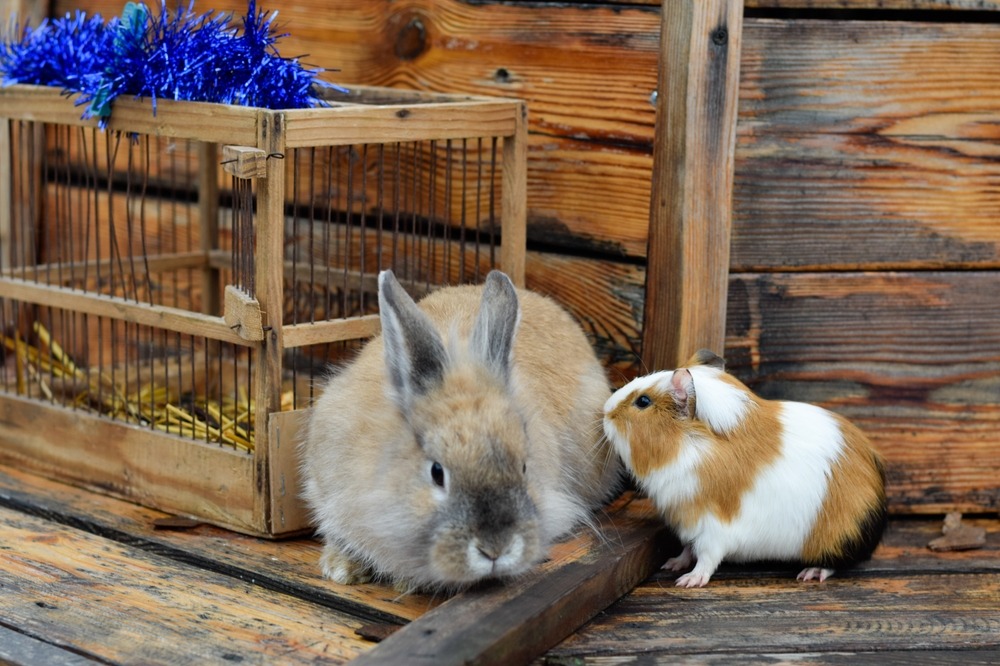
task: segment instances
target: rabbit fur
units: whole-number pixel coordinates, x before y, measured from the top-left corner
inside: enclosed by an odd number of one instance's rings
[[[331,378],[313,406],[301,454],[305,498],[325,544],[321,560],[323,574],[340,583],[363,582],[372,576],[390,580],[402,589],[459,589],[482,579],[517,577],[545,557],[551,543],[590,519],[592,510],[610,498],[622,476],[621,462],[611,452],[601,433],[601,409],[610,392],[606,376],[581,328],[559,304],[537,293],[516,289],[504,273],[490,272],[484,286],[462,286],[437,289],[416,305],[389,270],[379,274],[380,335],[370,341],[351,364]]]

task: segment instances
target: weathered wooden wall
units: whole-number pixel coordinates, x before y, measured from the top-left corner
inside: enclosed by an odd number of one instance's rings
[[[764,395],[817,401],[857,419],[888,457],[896,511],[983,510],[1000,505],[1000,126],[1000,4],[994,0],[749,0],[744,23],[726,351],[732,369]],[[554,295],[585,323],[618,382],[642,370],[640,355],[655,110],[649,99],[656,85],[660,15],[658,0],[548,2],[433,0],[274,0],[261,5],[279,11],[279,21],[288,33],[281,52],[334,71],[324,77],[341,82],[522,97],[529,105],[529,286]],[[53,16],[79,7],[109,15],[121,12],[120,0],[53,0]],[[198,1],[195,9],[244,11],[243,0]]]

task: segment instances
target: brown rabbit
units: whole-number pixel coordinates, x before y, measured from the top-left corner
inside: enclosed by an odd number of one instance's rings
[[[553,301],[535,293],[516,289],[504,273],[491,272],[483,285],[442,288],[415,304],[388,270],[379,275],[379,299],[382,334],[367,344],[355,361],[332,379],[315,403],[301,454],[306,499],[325,543],[320,565],[325,575],[340,583],[360,582],[375,574],[405,588],[456,589],[483,579],[517,576],[544,558],[552,541],[588,519],[592,510],[608,499],[618,484],[622,468],[601,437],[601,408],[610,391],[605,375],[580,327]]]

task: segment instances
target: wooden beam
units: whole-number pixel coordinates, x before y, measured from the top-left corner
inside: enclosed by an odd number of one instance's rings
[[[649,370],[676,366],[701,346],[721,353],[724,339],[730,233],[733,166],[743,12],[742,0],[664,0],[662,15],[661,43],[650,219],[647,284],[643,341],[643,362]]]

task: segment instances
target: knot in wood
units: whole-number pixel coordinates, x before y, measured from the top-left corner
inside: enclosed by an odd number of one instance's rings
[[[426,50],[426,29],[422,20],[418,17],[412,17],[397,34],[395,46],[395,53],[401,60],[413,60]]]

